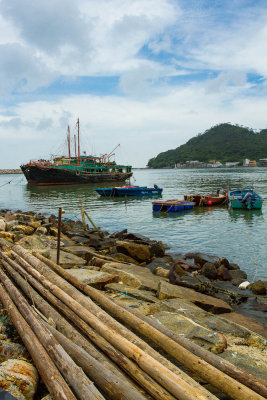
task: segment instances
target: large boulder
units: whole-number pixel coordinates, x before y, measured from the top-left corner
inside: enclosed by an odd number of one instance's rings
[[[110,292],[118,293],[122,293],[130,297],[132,297],[136,299],[145,301],[149,303],[159,303],[159,301],[156,297],[152,292],[131,287],[124,284],[118,283],[112,283],[105,286],[105,289],[109,291]]]
[[[38,374],[34,366],[28,362],[22,360],[16,359],[11,359],[4,362],[0,365],[0,387],[12,395],[19,400],[33,400],[36,392],[38,381]]]
[[[120,281],[127,285],[131,287],[137,288],[141,288],[142,286],[142,282],[136,276],[129,272],[125,271],[121,269],[121,265],[119,262],[118,264],[113,262],[109,263],[105,263],[101,270],[101,271],[106,272],[113,275],[117,275]]]
[[[13,243],[14,239],[15,239],[15,235],[14,234],[10,232],[0,231],[0,238],[2,238],[11,243]]]
[[[151,258],[150,250],[148,245],[138,244],[133,242],[123,241],[118,241],[116,244],[117,252],[126,254],[140,262],[146,262],[150,260]]]
[[[2,219],[0,219],[0,231],[5,231],[6,229],[6,222]]]
[[[205,310],[211,312],[215,314],[223,313],[232,311],[232,309],[227,303],[222,300],[206,295],[197,292],[191,289],[179,286],[173,285],[163,281],[158,284],[157,297],[161,300],[175,298],[180,298],[191,302],[195,304]]]
[[[26,235],[31,235],[33,234],[35,229],[33,227],[26,225],[16,225],[13,227],[13,231],[17,231],[21,232]]]
[[[59,261],[59,265],[65,269],[67,269],[80,266],[84,266],[86,263],[86,261],[82,258],[75,255],[61,250],[60,253]],[[50,252],[51,256],[51,260],[54,262],[56,262],[57,258],[57,249],[51,249]]]
[[[36,234],[29,236],[25,236],[16,243],[24,248],[38,251],[41,250],[48,249],[49,247],[45,241],[38,235],[34,235]]]
[[[107,284],[118,281],[118,275],[106,273],[106,272],[91,270],[82,268],[79,268],[75,269],[68,269],[68,272],[73,276],[85,283],[96,288],[101,289]]]
[[[158,322],[177,334],[187,338],[191,340],[197,344],[215,353],[219,353],[223,352],[227,345],[225,337],[221,333],[214,332],[207,328],[202,326],[191,319],[185,316],[172,312],[163,311],[153,315],[153,319],[156,319]]]
[[[263,281],[259,280],[254,283],[252,283],[249,287],[249,288],[254,294],[261,295],[266,295],[267,291],[266,286],[267,286]]]
[[[232,282],[234,280],[236,285],[240,284],[241,283],[246,280],[247,280],[247,276],[246,272],[245,272],[241,270],[237,269],[235,270],[229,270],[229,274],[231,278]]]
[[[194,259],[194,262],[202,267],[206,262],[215,263],[217,260],[218,262],[219,257],[206,254],[202,253],[198,252],[200,253],[188,253],[184,256],[188,259]]]
[[[201,272],[204,276],[212,280],[216,280],[218,275],[217,270],[214,263],[206,262],[202,267]]]

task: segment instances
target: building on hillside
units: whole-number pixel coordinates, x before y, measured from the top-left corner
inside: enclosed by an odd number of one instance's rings
[[[243,160],[243,166],[246,166],[246,168],[249,164],[250,160],[247,158]]]
[[[262,158],[264,159],[260,159],[259,162],[259,166],[263,167],[267,167],[267,158]]]
[[[231,167],[235,167],[239,166],[240,163],[238,162],[226,162],[225,166],[228,168]]]
[[[250,160],[248,166],[251,167],[257,167],[257,165],[256,160]]]

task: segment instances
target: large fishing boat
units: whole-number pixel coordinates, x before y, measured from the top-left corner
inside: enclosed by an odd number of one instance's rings
[[[114,154],[115,149],[120,145],[118,145],[111,153],[102,155],[98,157],[91,155],[80,155],[80,143],[79,118],[77,122],[78,132],[78,147],[76,144],[76,135],[74,135],[75,155],[71,157],[70,134],[70,130],[68,126],[68,133],[67,137],[68,145],[68,156],[62,156],[53,158],[51,161],[44,160],[32,161],[20,167],[28,182],[29,183],[39,185],[57,185],[80,184],[102,182],[123,182],[132,176],[132,166],[117,165],[115,161],[111,161],[111,158]],[[76,153],[76,146],[78,150]]]

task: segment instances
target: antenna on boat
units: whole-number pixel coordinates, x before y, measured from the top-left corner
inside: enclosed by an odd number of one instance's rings
[[[71,154],[70,143],[70,129],[68,124],[68,146],[69,154],[69,158],[71,158]]]
[[[79,117],[77,120],[78,134],[78,163],[80,166],[80,144],[79,129]]]

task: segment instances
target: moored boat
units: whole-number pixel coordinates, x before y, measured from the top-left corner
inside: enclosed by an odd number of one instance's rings
[[[242,189],[240,190],[234,190],[229,192],[228,195],[229,203],[231,208],[236,209],[262,209],[263,198],[252,189]]]
[[[114,151],[118,146],[110,153],[102,155],[98,157],[91,155],[81,155],[80,152],[79,118],[77,122],[78,132],[78,152],[76,152],[76,134],[75,137],[75,155],[71,156],[70,141],[70,132],[68,127],[68,156],[62,156],[53,158],[52,161],[43,160],[33,161],[23,165],[20,167],[28,182],[29,183],[39,185],[62,185],[83,184],[101,182],[124,182],[132,176],[132,167],[128,165],[117,165],[115,161],[111,161],[111,157],[114,155]]]
[[[195,203],[187,201],[183,201],[175,199],[174,200],[158,201],[156,201],[152,202],[153,211],[161,211],[174,212],[188,210],[193,209]]]
[[[211,194],[207,195],[203,195],[205,196],[199,195],[185,195],[183,200],[195,202],[197,206],[210,206],[219,205],[225,203],[227,200],[227,195],[225,194]]]
[[[95,188],[94,190],[99,194],[104,197],[115,197],[136,196],[146,196],[157,195],[161,195],[163,190],[162,188],[158,188],[155,184],[153,188],[149,188],[146,186],[124,186],[120,187],[102,188]]]

